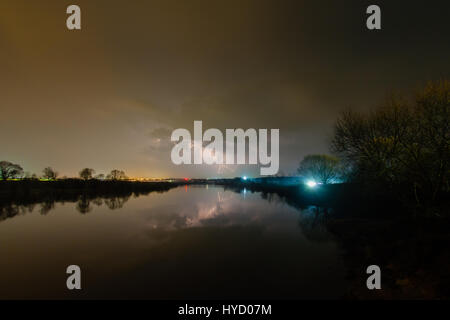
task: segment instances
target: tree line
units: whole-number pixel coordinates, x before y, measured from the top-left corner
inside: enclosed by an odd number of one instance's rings
[[[32,174],[25,172],[23,168],[18,164],[13,163],[8,161],[0,161],[0,180],[21,179],[37,179],[41,178],[50,180],[54,180],[58,179],[59,173],[51,167],[47,167],[42,170],[42,174],[39,178],[36,174]],[[102,173],[95,175],[95,170],[91,168],[85,168],[80,171],[78,177],[83,180],[89,180],[93,179],[102,180],[127,180],[128,178],[125,173],[121,170],[113,169],[110,173],[106,175]]]

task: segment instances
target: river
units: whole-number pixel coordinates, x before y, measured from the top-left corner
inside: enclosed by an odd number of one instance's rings
[[[165,299],[268,298],[293,299],[322,298],[330,299],[343,297],[346,288],[345,269],[337,242],[315,218],[315,208],[298,209],[290,206],[275,195],[265,195],[244,190],[239,193],[212,186],[183,186],[161,193],[154,192],[140,197],[98,199],[91,201],[44,203],[19,207],[18,213],[0,222],[0,299],[23,298],[71,298],[75,299],[124,298]],[[81,290],[68,290],[66,286],[66,267],[77,264],[81,270]]]

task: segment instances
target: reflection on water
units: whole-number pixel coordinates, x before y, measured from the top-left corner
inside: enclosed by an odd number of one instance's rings
[[[154,298],[339,298],[345,290],[344,271],[337,246],[321,222],[329,216],[328,210],[311,207],[299,209],[290,206],[274,194],[251,193],[245,189],[238,192],[226,191],[218,187],[190,187],[178,187],[165,193],[154,193],[139,197],[126,197],[90,198],[82,195],[75,204],[47,200],[39,204],[9,205],[1,207],[0,238],[0,276],[0,298]],[[70,263],[81,266],[83,291],[67,291],[65,269]]]
[[[102,206],[103,204],[112,210],[122,208],[127,201],[129,200],[130,196],[113,196],[106,198],[97,197],[92,199],[85,195],[79,197],[75,207],[78,212],[85,214],[92,211],[93,206]],[[33,212],[33,211],[37,204],[33,203],[23,204],[10,203],[6,204],[0,205],[0,221],[13,217],[19,214],[23,214],[27,212]],[[54,199],[48,199],[44,201],[39,203],[40,207],[39,210],[40,214],[45,215],[50,211],[55,208],[55,203],[58,202]]]

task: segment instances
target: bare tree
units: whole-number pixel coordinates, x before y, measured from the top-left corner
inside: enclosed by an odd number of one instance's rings
[[[404,159],[400,157],[409,133],[412,127],[412,123],[411,110],[405,101],[393,96],[387,100],[385,104],[373,112],[365,115],[349,111],[342,114],[336,123],[332,145],[332,150],[341,156],[346,161],[348,165],[355,169],[353,173],[359,180],[380,180],[384,183],[391,183],[397,176],[401,175]]]
[[[107,175],[107,179],[112,180],[123,180],[127,179],[127,177],[124,172],[124,171],[119,170],[115,169],[111,171],[110,174]]]
[[[432,200],[436,199],[441,191],[450,192],[450,96],[450,81],[438,81],[440,82],[430,83],[416,95],[416,102],[414,110],[417,121],[415,129],[415,136],[418,142],[422,147],[422,157],[418,159],[424,164],[420,168],[425,171],[429,179],[428,184],[423,184],[426,188],[430,187]]]
[[[79,173],[80,178],[84,180],[87,180],[92,179],[93,175],[95,172],[95,170],[91,168],[83,168]]]
[[[0,175],[1,179],[5,180],[10,179],[18,178],[22,177],[23,173],[23,169],[20,165],[11,163],[12,162],[6,161],[0,161]]]
[[[105,179],[105,175],[102,173],[98,174],[94,177],[94,178],[98,180],[104,180]]]
[[[329,155],[322,155],[311,155],[305,156],[301,162],[297,172],[305,178],[312,179],[316,182],[325,184],[332,183],[340,179],[341,173],[341,168],[339,159]]]
[[[50,167],[47,167],[43,169],[43,177],[47,179],[55,180],[57,178],[58,174],[59,173]]]
[[[354,178],[363,182],[382,184],[388,187],[405,186],[411,186],[417,202],[421,202],[419,194],[428,201],[434,202],[439,195],[449,191],[449,185],[450,135],[449,131],[450,111],[450,81],[438,81],[427,85],[424,89],[419,92],[412,103],[398,97],[393,96],[377,109],[369,114],[360,114],[352,112],[344,112],[336,122],[332,144],[332,149],[344,159],[353,170]]]

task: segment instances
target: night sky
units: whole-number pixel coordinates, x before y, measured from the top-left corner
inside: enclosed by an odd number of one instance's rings
[[[64,0],[44,1],[1,0],[0,8],[0,159],[21,164],[26,171],[40,173],[45,166],[52,166],[62,175],[75,176],[82,167],[92,167],[99,173],[106,173],[115,168],[123,170],[131,177],[200,177],[250,175],[259,174],[259,167],[175,166],[170,159],[170,134],[175,127],[193,130],[193,120],[203,120],[203,128],[280,128],[280,173],[293,173],[304,155],[312,153],[327,153],[333,124],[339,112],[348,108],[367,110],[378,105],[390,91],[411,92],[430,80],[450,78],[450,30],[448,1],[302,1],[229,1],[104,1]],[[69,31],[66,27],[66,7],[71,4],[80,5],[82,13],[82,31]],[[382,9],[382,30],[370,31],[366,29],[366,7],[377,3]]]

